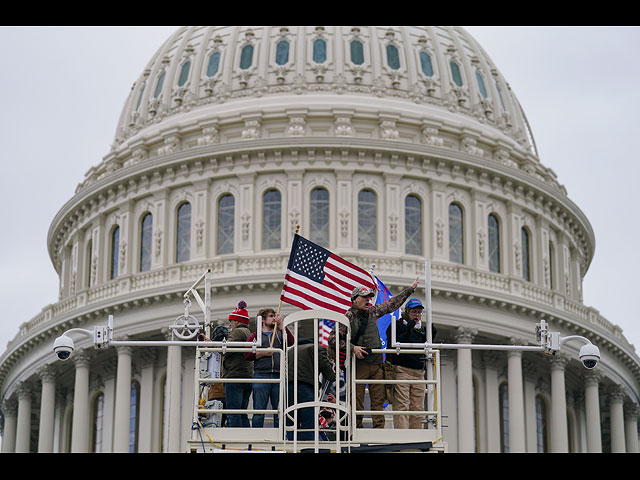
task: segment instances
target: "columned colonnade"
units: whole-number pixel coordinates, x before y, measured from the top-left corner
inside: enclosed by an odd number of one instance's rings
[[[521,351],[507,351],[508,416],[508,451],[514,453],[535,452],[535,443],[527,440],[532,429],[535,442],[535,412],[534,402],[535,392],[529,393],[525,384]],[[472,357],[470,349],[458,349],[456,354],[457,366],[457,424],[458,452],[474,452],[476,431]],[[549,424],[549,451],[556,453],[569,452],[567,405],[565,383],[565,369],[569,360],[564,354],[559,353],[549,359],[551,376]],[[639,453],[638,432],[638,418],[640,411],[637,404],[624,409],[624,389],[618,385],[608,392],[610,419],[611,453]],[[584,370],[584,417],[575,421],[581,421],[586,432],[586,453],[599,453],[603,452],[602,441],[599,388],[603,375],[596,370]],[[498,370],[488,361],[485,369],[484,388],[486,411],[486,452],[501,452]],[[471,328],[459,328],[455,337],[456,343],[471,343],[478,331]],[[512,338],[513,345],[525,343]],[[528,411],[531,405],[533,412]],[[575,439],[576,447],[579,439]]]
[[[90,375],[91,365],[95,357],[93,348],[75,350],[71,358],[74,364],[75,378],[72,401],[66,400],[59,394],[56,402],[57,368],[52,364],[47,364],[38,371],[38,381],[23,381],[16,387],[16,395],[4,401],[2,406],[5,418],[2,446],[2,453],[28,453],[30,449],[30,439],[33,428],[31,421],[33,409],[40,408],[37,445],[37,453],[66,452],[67,448],[59,443],[71,440],[68,451],[72,453],[92,453],[92,416]],[[167,347],[167,396],[164,414],[153,400],[160,393],[154,385],[154,370],[155,348],[145,349],[140,370],[140,403],[137,452],[181,452],[183,444],[183,408],[187,409],[192,399],[183,397],[183,380],[182,347]],[[103,389],[105,394],[102,439],[102,452],[112,452],[117,453],[130,451],[130,419],[131,386],[133,378],[133,347],[117,347],[117,367],[114,379],[105,378]],[[33,405],[32,398],[38,385],[41,389],[40,405]],[[68,425],[70,432],[66,432],[67,406],[73,406],[71,421]],[[168,443],[162,446],[160,438],[168,438]],[[56,412],[56,407],[62,408],[62,413]]]
[[[49,363],[38,371],[39,382],[22,382],[16,389],[16,395],[4,402],[5,422],[3,435],[2,452],[29,452],[32,410],[40,407],[37,449],[41,452],[65,451],[54,439],[62,424],[56,429],[55,420],[66,416],[55,414],[56,368]],[[181,347],[167,347],[167,394],[164,418],[164,435],[157,426],[154,436],[154,414],[160,410],[153,405],[154,387],[154,362],[142,362],[141,375],[138,452],[164,451],[179,452],[184,439],[184,408],[188,408],[185,390],[182,386],[183,353]],[[105,381],[105,407],[102,452],[128,452],[133,348],[118,346],[116,374],[110,389]],[[534,394],[526,385],[521,351],[506,351],[509,414],[508,447],[510,452],[536,452]],[[70,452],[91,452],[90,369],[94,357],[92,349],[77,350],[72,356],[75,370]],[[474,452],[476,432],[472,353],[471,349],[457,349],[456,354],[457,376],[457,452]],[[569,358],[560,353],[549,359],[551,378],[549,424],[549,452],[569,452],[569,445],[565,373]],[[608,393],[611,453],[638,453],[638,407],[634,406],[624,408],[624,391],[619,386]],[[599,392],[602,375],[596,370],[584,370],[584,407],[575,419],[582,427],[586,451],[592,453],[603,452]],[[501,451],[499,399],[499,373],[494,362],[486,361],[483,380],[486,411],[486,445],[482,450],[497,452]],[[459,327],[456,337],[457,343],[472,343],[478,330]],[[38,383],[41,389],[39,406],[33,404],[32,397]],[[496,357],[495,352],[485,352],[483,358]],[[153,437],[169,439],[162,446]],[[65,441],[65,435],[58,434],[59,442]],[[577,437],[574,450],[580,451]],[[513,344],[523,344],[516,339],[512,339]]]

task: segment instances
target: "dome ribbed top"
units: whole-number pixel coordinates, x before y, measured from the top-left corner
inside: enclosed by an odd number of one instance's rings
[[[399,108],[407,104],[424,106],[426,115],[437,111],[463,115],[483,128],[495,128],[515,141],[525,151],[536,156],[535,143],[517,99],[491,59],[469,33],[457,27],[295,26],[225,27],[181,27],[158,50],[134,84],[121,114],[114,143],[114,149],[149,126],[163,122],[170,117],[240,100],[270,98],[274,96],[319,94],[334,97],[371,97],[393,100]]]

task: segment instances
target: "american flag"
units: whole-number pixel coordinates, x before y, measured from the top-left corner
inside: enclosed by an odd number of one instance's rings
[[[322,346],[328,347],[328,338],[335,325],[335,322],[330,320],[322,319],[319,323],[319,341]]]
[[[295,234],[280,300],[304,309],[325,309],[344,314],[351,306],[350,295],[354,288],[364,286],[376,290],[376,283],[368,272],[350,263],[338,256],[300,236]]]

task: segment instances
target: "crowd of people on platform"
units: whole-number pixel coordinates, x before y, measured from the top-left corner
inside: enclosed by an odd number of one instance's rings
[[[249,329],[250,319],[246,302],[241,301],[229,316],[228,330],[224,332],[227,342],[251,342],[262,340],[258,345],[272,347],[265,351],[261,348],[249,349],[243,352],[228,351],[222,356],[220,379],[240,379],[271,380],[280,378],[281,352],[285,345],[298,351],[288,355],[287,376],[287,392],[288,404],[314,401],[318,392],[323,402],[335,402],[340,390],[333,385],[337,378],[336,357],[342,370],[347,355],[354,355],[356,379],[388,379],[425,380],[425,351],[413,354],[379,353],[371,351],[383,348],[377,321],[381,317],[396,311],[406,302],[403,312],[395,322],[396,342],[416,344],[427,342],[426,325],[421,319],[424,308],[420,300],[411,297],[418,283],[417,277],[412,285],[384,302],[376,305],[371,303],[377,292],[366,287],[355,288],[351,294],[351,307],[345,313],[350,325],[350,345],[347,349],[346,326],[338,323],[328,337],[327,346],[315,345],[308,339],[296,340],[290,330],[282,328],[282,316],[274,308],[262,308],[257,315],[257,321],[261,321],[261,339]],[[220,400],[226,410],[247,410],[252,397],[254,410],[279,409],[280,382],[259,381],[243,383],[236,381],[211,384],[208,394],[209,400]],[[386,385],[373,383],[368,385],[371,411],[383,411],[387,400],[395,411],[425,411],[425,384],[415,383]],[[320,428],[329,426],[335,412],[327,408],[323,408],[319,419],[314,418],[314,408],[301,408],[296,416],[301,441],[313,439],[314,425],[319,422]],[[224,426],[262,428],[265,424],[265,414],[255,412],[250,419],[247,413],[227,413]],[[422,429],[425,416],[420,414],[393,414],[393,427],[401,429]],[[356,387],[356,410],[364,410],[366,384],[358,383]],[[373,428],[385,428],[385,416],[372,414]],[[363,428],[363,415],[357,415],[356,428]],[[390,339],[393,326],[389,325],[385,336]],[[278,416],[274,414],[273,427],[279,426]],[[432,342],[437,330],[432,326]],[[287,425],[291,424],[291,416],[287,416]],[[322,385],[321,392],[314,391]],[[297,373],[297,382],[292,381]],[[318,371],[320,378],[314,378]]]

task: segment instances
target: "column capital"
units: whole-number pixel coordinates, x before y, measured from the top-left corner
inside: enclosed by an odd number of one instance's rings
[[[3,412],[4,412],[5,416],[11,416],[13,417],[17,416],[18,404],[17,399],[9,398],[2,401],[1,408]]]
[[[18,383],[16,387],[16,391],[20,400],[24,398],[31,398],[31,397],[33,390],[33,386],[30,382],[26,381],[23,381]]]
[[[89,367],[90,363],[93,358],[93,351],[87,348],[76,350],[72,353],[71,357],[73,361],[77,368],[85,367]]]
[[[628,403],[630,404],[625,404],[624,409],[624,413],[625,417],[629,420],[637,421],[637,420],[640,416],[640,407],[638,404],[632,403]]]
[[[585,386],[598,386],[603,377],[603,375],[600,371],[596,370],[588,370],[583,372],[582,376],[585,384]]]
[[[51,383],[55,382],[56,378],[58,372],[57,367],[52,364],[45,364],[37,370],[37,374],[43,383]]]
[[[474,337],[478,334],[478,330],[474,328],[458,327],[454,336],[456,343],[461,344],[468,344],[472,343]]]
[[[566,367],[570,360],[570,358],[567,354],[560,352],[556,352],[556,354],[547,358],[550,365],[551,370],[562,370],[564,371]]]
[[[617,403],[623,403],[626,396],[626,389],[622,385],[616,384],[608,389],[608,397],[610,404]]]
[[[489,367],[497,369],[500,364],[501,357],[496,353],[498,352],[491,350],[481,352],[481,357],[485,366],[485,367]]]
[[[130,358],[133,354],[133,348],[129,346],[115,346],[116,350],[119,357],[121,354],[130,356]],[[126,341],[130,340],[130,336],[126,335],[121,337],[120,337],[116,340],[121,341]]]

